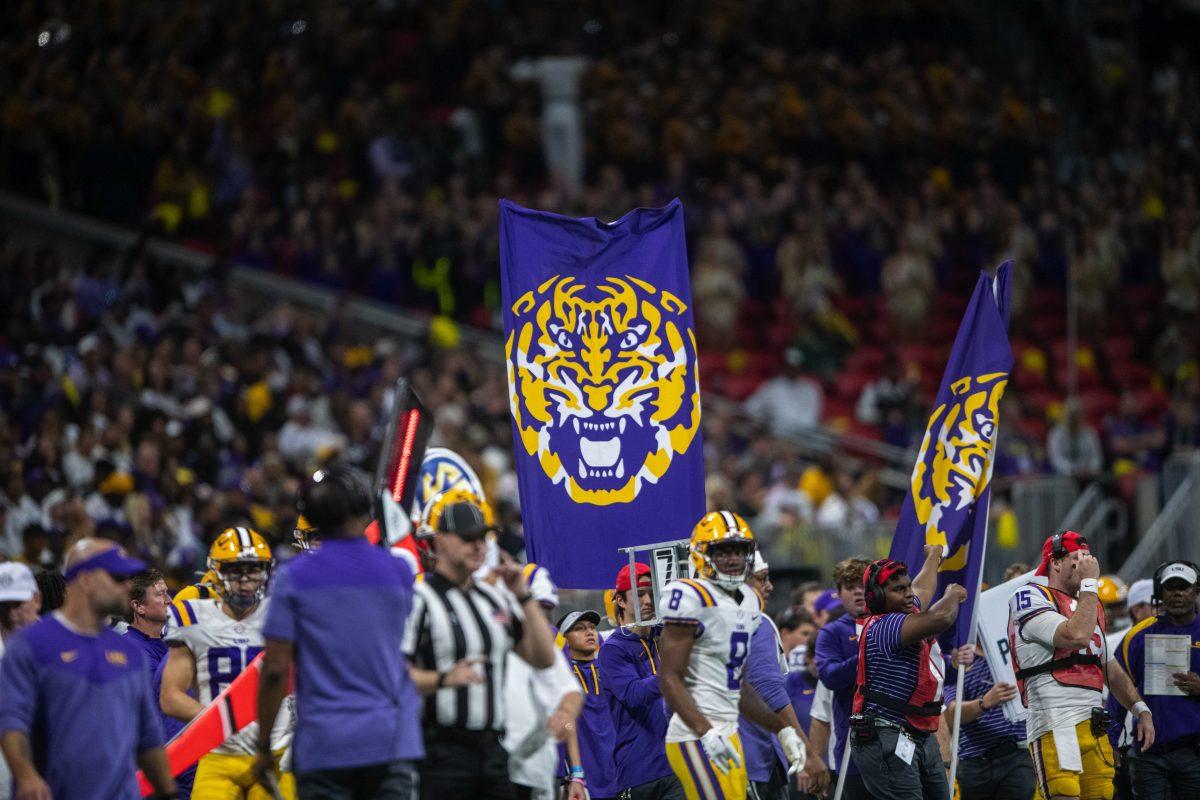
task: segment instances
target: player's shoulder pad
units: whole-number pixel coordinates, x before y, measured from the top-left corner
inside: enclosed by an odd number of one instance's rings
[[[659,617],[668,622],[697,622],[704,609],[716,607],[716,601],[712,591],[701,583],[690,579],[677,579],[664,587],[659,604]]]
[[[176,597],[169,608],[169,623],[178,628],[186,628],[196,624],[198,619],[196,606],[199,600],[195,598],[180,598]]]

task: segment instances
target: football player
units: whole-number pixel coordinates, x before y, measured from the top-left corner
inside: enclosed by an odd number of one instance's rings
[[[227,529],[215,542],[209,566],[221,584],[220,598],[182,600],[173,604],[164,640],[170,645],[159,698],[164,712],[186,723],[193,719],[252,662],[265,646],[261,631],[269,603],[265,596],[274,562],[268,543],[259,533],[244,527]],[[191,797],[195,800],[270,800],[267,791],[256,783],[253,772],[258,723],[252,723],[199,760]],[[279,760],[290,743],[293,726],[292,699],[289,695],[272,731],[272,749]],[[279,786],[281,794],[290,800],[295,798],[294,777],[284,770]]]
[[[667,728],[666,743],[667,757],[689,800],[746,800],[749,784],[738,728],[739,713],[777,735],[791,766],[790,775],[804,770],[820,794],[828,783],[828,772],[819,755],[810,749],[801,729],[785,724],[742,679],[753,633],[760,624],[764,602],[746,582],[751,574],[755,544],[753,535],[743,518],[731,512],[721,511],[706,514],[693,529],[689,557],[697,578],[673,580],[662,591],[659,614],[664,624],[660,645],[663,666],[658,676],[663,696],[674,713]]]

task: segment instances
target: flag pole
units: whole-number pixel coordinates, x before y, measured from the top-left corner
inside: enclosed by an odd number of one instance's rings
[[[833,800],[841,800],[847,775],[850,760],[851,746],[849,739],[846,743],[838,774],[838,779]]]
[[[951,741],[951,761],[949,777],[949,789],[951,797],[955,797],[955,786],[958,764],[965,675],[966,670],[957,665],[956,690],[956,700]],[[981,594],[983,575],[987,560],[986,555],[988,529],[990,525],[990,505],[991,495],[989,491],[985,508],[985,529],[983,539],[983,552],[980,559],[980,566],[975,589],[976,601]],[[974,646],[977,635],[976,619],[974,618],[978,610],[978,601],[972,604],[972,618],[969,629],[967,644]],[[990,463],[989,465],[989,489],[990,485]]]

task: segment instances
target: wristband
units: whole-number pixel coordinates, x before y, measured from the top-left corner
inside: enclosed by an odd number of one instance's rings
[[[979,698],[979,703],[981,711],[985,713],[989,710],[985,702],[984,698]]]
[[[1086,578],[1080,580],[1079,594],[1089,592],[1098,595],[1098,579],[1092,578]]]
[[[435,688],[444,688],[445,682],[446,677],[447,679],[448,672],[439,672],[438,674]]]
[[[530,600],[533,599],[533,595],[530,593],[522,596],[518,596],[516,599],[519,605],[523,605]]]
[[[573,766],[570,770],[570,774],[572,779],[576,779],[583,780],[585,776],[585,769],[581,766]]]
[[[1147,713],[1152,713],[1147,703],[1143,701],[1139,701],[1133,705],[1130,711],[1136,715],[1139,715],[1144,712]]]

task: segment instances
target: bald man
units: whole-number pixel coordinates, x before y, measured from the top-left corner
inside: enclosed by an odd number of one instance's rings
[[[140,766],[160,798],[177,796],[164,751],[158,711],[140,647],[105,626],[107,616],[123,614],[130,604],[130,578],[147,567],[145,563],[130,557],[112,541],[88,538],[80,540],[69,552],[65,565],[66,599],[62,607],[10,638],[0,671],[0,744],[16,782],[14,796],[27,800],[80,800],[102,798],[137,800],[140,796],[135,773]]]

